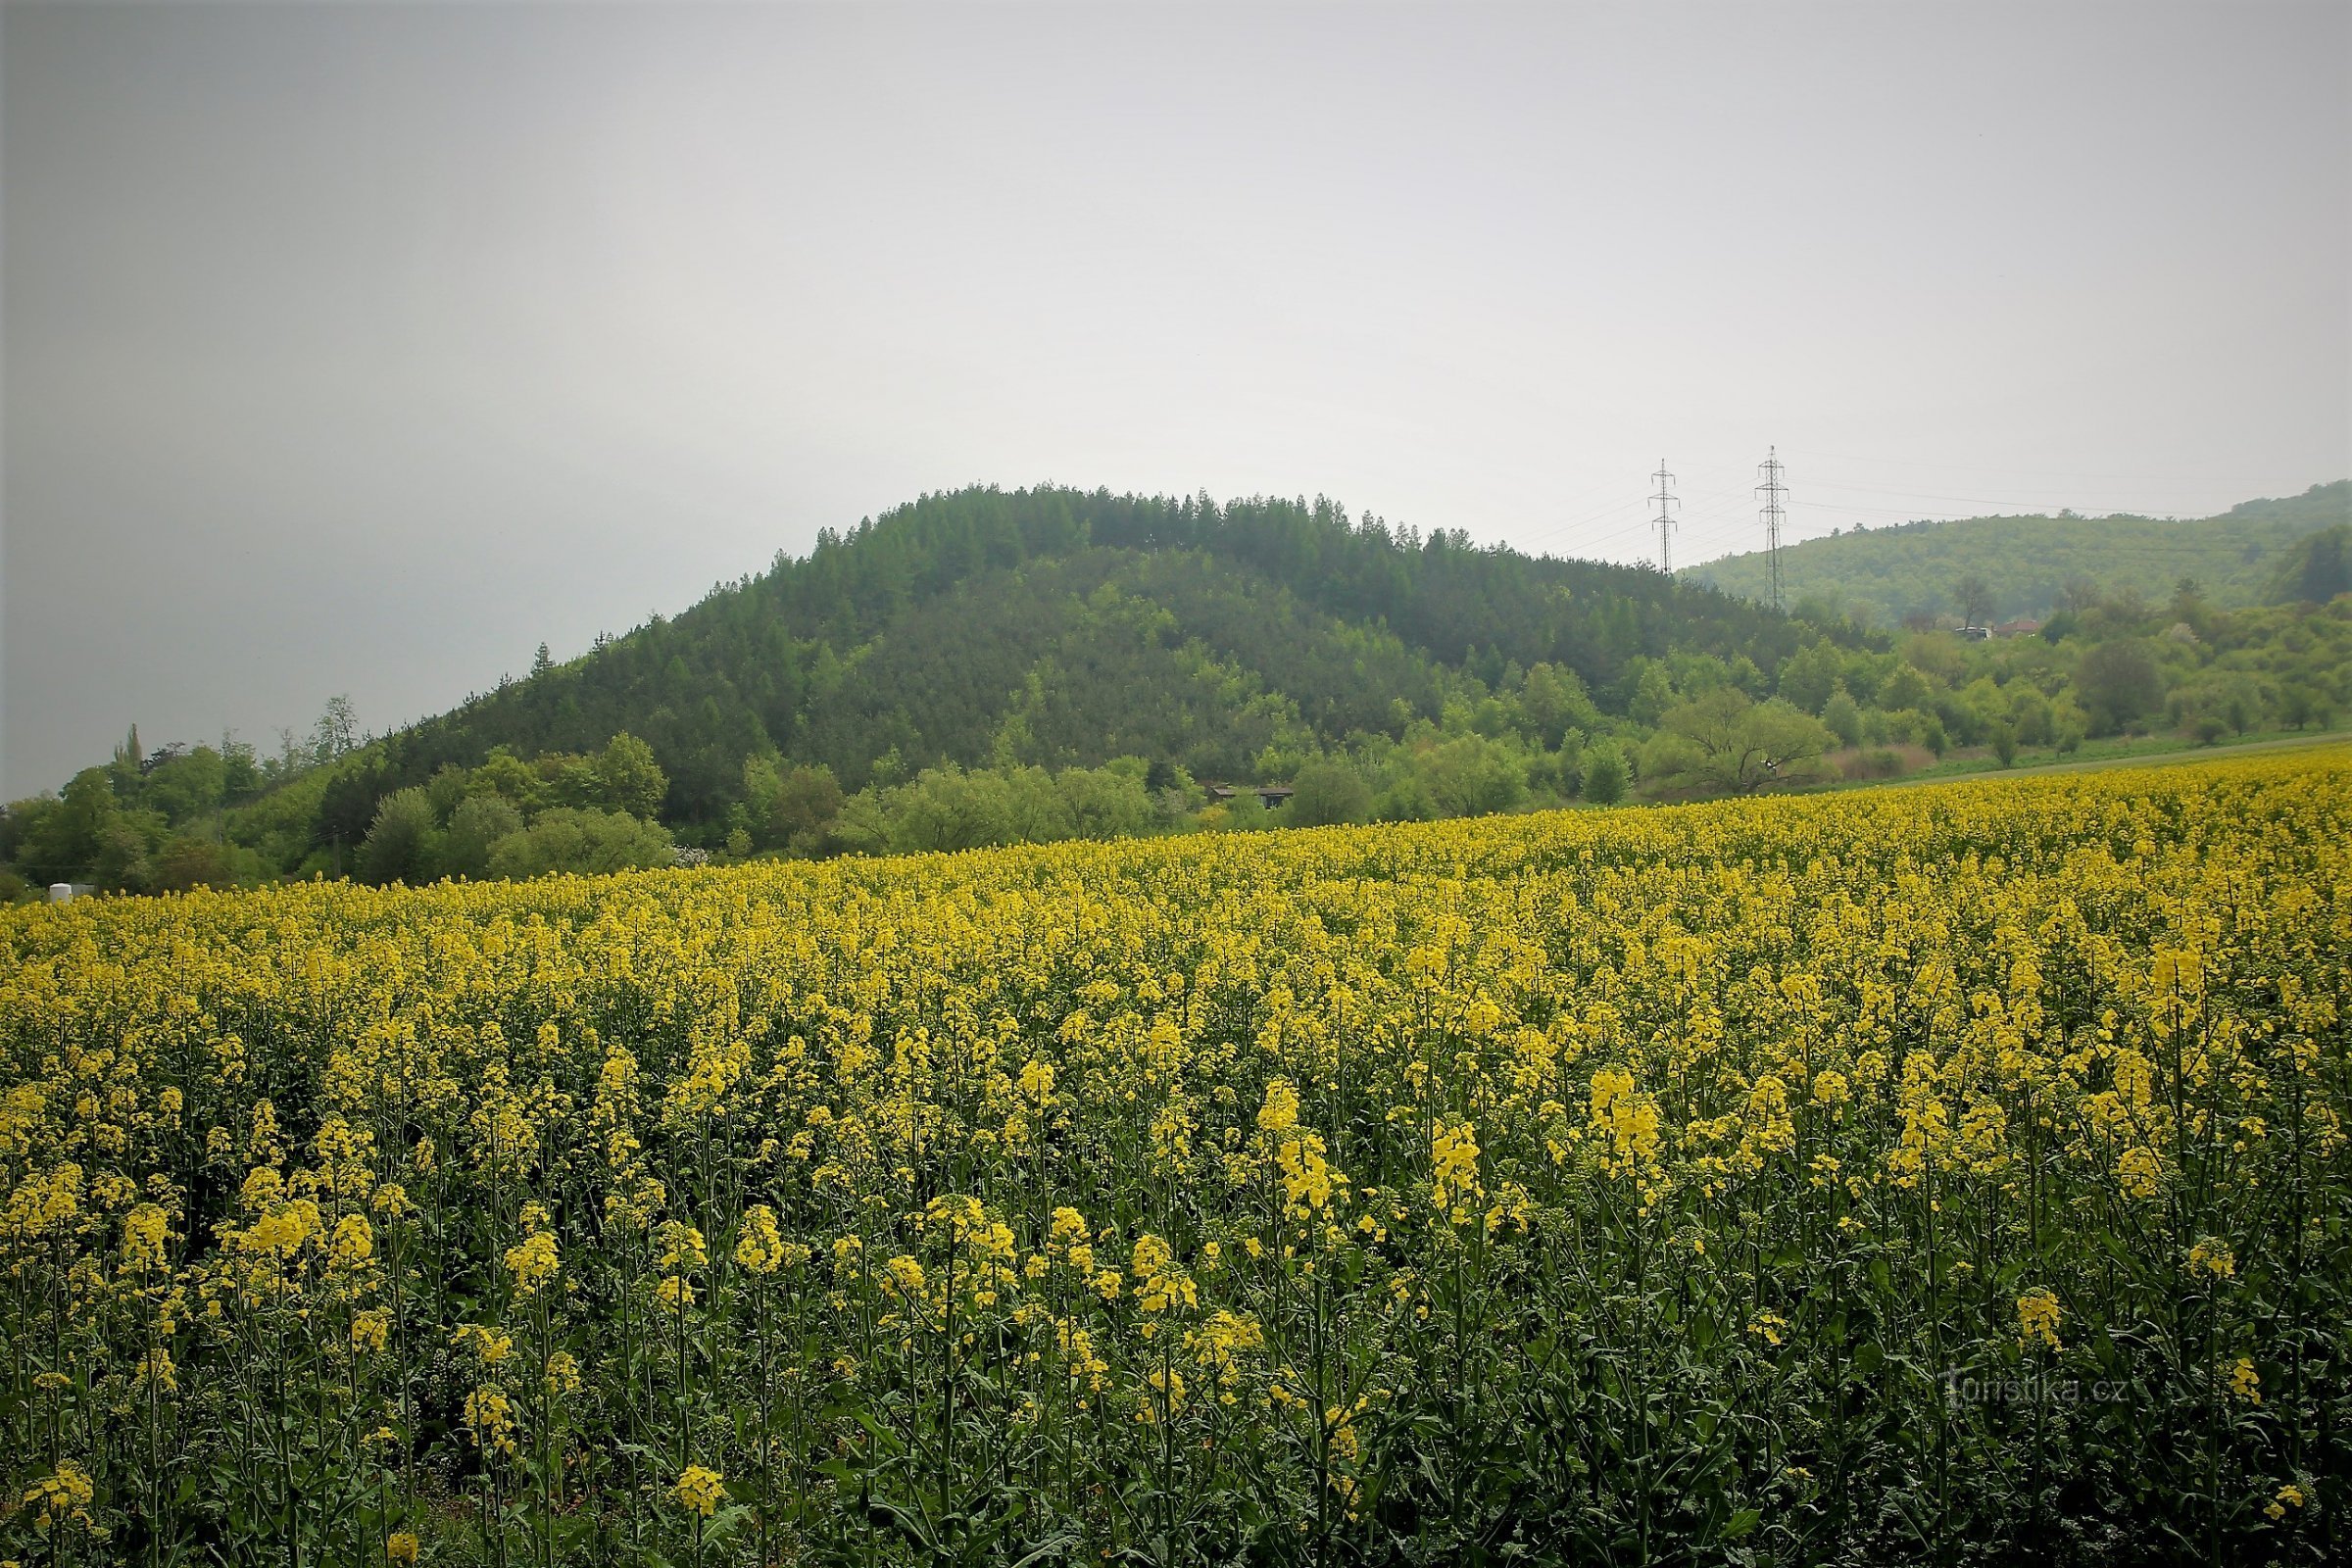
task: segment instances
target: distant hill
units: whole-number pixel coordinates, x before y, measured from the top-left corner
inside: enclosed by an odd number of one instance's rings
[[[0,807],[0,903],[63,881],[114,892],[164,892],[325,874],[381,882],[604,870],[753,856],[956,850],[997,843],[1462,815],[1721,788],[1755,789],[1781,768],[1729,779],[1707,769],[1778,754],[1799,775],[1888,776],[1958,747],[2067,756],[2085,742],[2166,729],[2199,740],[2322,725],[2352,707],[2352,605],[2342,601],[2352,528],[2317,525],[2347,486],[2197,524],[2010,518],[1826,543],[1899,553],[1997,530],[2063,581],[2048,535],[2103,528],[2111,569],[2131,529],[2239,541],[2232,573],[2183,554],[2081,605],[2030,638],[1893,637],[1800,601],[1788,612],[1645,567],[1531,557],[1301,501],[1148,497],[1051,488],[935,494],[817,540],[814,549],[560,663],[543,651],[530,673],[390,735],[357,737],[348,705],[331,702],[308,747],[143,747],[136,731],[57,792]],[[2173,576],[2201,569],[2232,599],[2251,577],[2286,603],[2236,610],[2169,600]],[[1993,576],[2001,551],[1965,549],[1914,567],[1925,584],[1964,568]]]
[[[1813,634],[1760,607],[1650,569],[1474,549],[1460,532],[1417,533],[1321,502],[1147,497],[1047,487],[1007,492],[989,487],[925,497],[841,534],[827,529],[810,555],[715,590],[703,602],[374,743],[326,783],[315,831],[350,844],[366,833],[381,797],[505,747],[519,756],[593,751],[622,729],[649,741],[669,782],[662,816],[682,829],[720,821],[742,794],[747,758],[828,764],[847,788],[945,761],[1093,765],[1121,755],[1167,761],[1202,777],[1249,777],[1263,751],[1308,751],[1438,716],[1447,691],[1544,662],[1576,671],[1603,710],[1623,711],[1641,660],[1680,653],[1747,659],[1767,673]]]
[[[2189,521],[2132,516],[1998,516],[1856,529],[1783,549],[1784,596],[1829,602],[1887,626],[1913,612],[1949,612],[1955,609],[1953,586],[1966,573],[1982,574],[1993,591],[1995,618],[2044,617],[2059,606],[2070,581],[2086,580],[2108,594],[2134,592],[2151,604],[2168,600],[2180,577],[2194,577],[2215,608],[2238,608],[2270,601],[2285,559],[2302,538],[2352,517],[2352,481],[2335,481],[2286,499],[2249,501],[2219,516]],[[1728,557],[1690,568],[1683,576],[1744,598],[1769,596],[1768,563],[1761,552]]]

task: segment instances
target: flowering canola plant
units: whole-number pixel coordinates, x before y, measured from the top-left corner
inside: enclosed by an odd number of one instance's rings
[[[2352,771],[2334,751],[2233,762],[1685,808],[401,890],[331,884],[0,910],[0,1561],[653,1562],[1208,1561],[1700,1559],[2113,1554],[2322,1562],[2343,1547],[2352,1338],[2346,988],[2352,930]]]

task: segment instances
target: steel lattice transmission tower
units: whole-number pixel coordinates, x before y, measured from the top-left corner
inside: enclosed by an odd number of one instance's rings
[[[1661,570],[1671,574],[1671,535],[1673,528],[1671,508],[1679,502],[1669,489],[1674,476],[1666,469],[1665,461],[1661,458],[1661,466],[1653,476],[1658,482],[1659,490],[1651,499],[1658,505],[1658,513],[1653,521],[1659,532]]]
[[[1755,489],[1763,497],[1762,515],[1765,529],[1772,604],[1776,610],[1783,609],[1783,580],[1780,554],[1784,516],[1783,499],[1786,493],[1776,447],[1768,448],[1768,459],[1760,467],[1764,482]]]

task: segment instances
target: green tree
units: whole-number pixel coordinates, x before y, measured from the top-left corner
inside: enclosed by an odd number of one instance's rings
[[[57,800],[23,802],[13,810],[24,823],[20,830],[19,861],[36,884],[89,879],[103,842],[109,841],[122,818],[109,769],[102,766],[85,769],[74,775]]]
[[[1439,741],[1426,741],[1412,748],[1409,765],[1419,776],[1440,816],[1480,815],[1511,810],[1524,801],[1527,782],[1527,754],[1513,746],[1469,733]]]
[[[1381,791],[1374,803],[1374,819],[1387,822],[1435,820],[1443,813],[1420,773],[1408,767],[1399,770]]]
[[[1862,736],[1862,710],[1851,696],[1840,685],[1821,708],[1821,718],[1842,747],[1859,746]]]
[[[1012,804],[1004,776],[987,768],[968,772],[953,764],[925,770],[911,782],[889,791],[884,797],[891,846],[905,852],[963,850],[1016,842]]]
[[[358,742],[358,727],[354,706],[347,695],[338,695],[328,700],[314,727],[309,759],[318,764],[330,761],[352,751]]]
[[[2259,703],[2249,685],[2233,686],[2225,695],[2221,716],[2233,732],[2242,736],[2252,728],[2258,716]]]
[[[2314,686],[2301,680],[2283,684],[2279,690],[2278,709],[2280,722],[2299,731],[2312,724],[2325,725],[2330,713],[2330,708],[2324,695]]]
[[[1921,742],[1938,759],[1945,756],[1951,744],[1949,733],[1940,715],[1933,712],[1922,713]]]
[[[1880,685],[1876,705],[1890,711],[1903,709],[1924,708],[1931,699],[1935,688],[1926,675],[1910,662],[1904,661]]]
[[[1676,707],[1664,716],[1659,731],[1643,752],[1643,779],[1661,787],[1750,793],[1768,785],[1811,781],[1823,774],[1818,762],[1836,739],[1824,724],[1782,699],[1757,705],[1728,688]]]
[[[1545,749],[1555,749],[1570,727],[1589,728],[1600,719],[1583,681],[1573,668],[1565,668],[1541,661],[1529,669],[1519,697],[1520,710],[1530,736]]]
[[[1319,826],[1360,822],[1369,819],[1374,805],[1371,789],[1357,770],[1343,759],[1328,758],[1306,764],[1293,780],[1294,793],[1288,805],[1290,822],[1299,826]]]
[[[625,731],[613,735],[595,763],[595,774],[606,807],[648,822],[657,816],[669,786],[650,745]]]
[[[2209,631],[2211,615],[2201,584],[2195,576],[2185,575],[2177,580],[2168,612],[2177,622],[2188,625],[2192,631],[2201,636]]]
[[[773,841],[799,854],[813,855],[823,852],[833,823],[843,808],[844,795],[831,768],[821,763],[810,766],[790,765],[780,770],[768,804],[765,828]]]
[[[2012,682],[2008,717],[2022,745],[2047,745],[2053,734],[2053,705],[2043,693],[2025,681]]]
[[[175,825],[220,806],[227,795],[227,764],[220,754],[209,746],[198,746],[160,762],[147,773],[140,791],[141,803],[163,812],[168,820]]]
[[[119,796],[127,798],[135,794],[139,786],[145,761],[136,722],[129,726],[125,740],[114,749],[111,761],[111,770],[115,787]]]
[[[1071,799],[1057,787],[1054,778],[1040,766],[1016,766],[993,771],[1005,806],[1007,843],[1049,843],[1081,835]]]
[[[1953,586],[1954,602],[1962,612],[1965,624],[1972,627],[1989,625],[1996,599],[1990,584],[1982,572],[1970,571],[1962,574]]]
[[[526,819],[548,804],[548,785],[531,765],[523,761],[505,746],[494,746],[489,752],[482,764],[470,772],[468,788],[470,793],[494,793],[510,802]]]
[[[491,848],[489,870],[494,877],[524,878],[560,872],[590,874],[664,866],[674,863],[674,845],[666,828],[622,813],[562,807],[546,809],[523,830],[506,835]]]
[[[155,876],[153,856],[166,834],[160,812],[122,812],[101,832],[89,871],[91,881],[110,891],[139,893],[153,890]]]
[[[519,808],[499,794],[480,794],[464,798],[452,810],[441,843],[440,868],[445,874],[478,879],[489,873],[492,849],[505,837],[520,832],[525,824]]]
[[[1654,662],[1644,662],[1640,671],[1627,711],[1640,724],[1654,725],[1677,699],[1674,684],[1665,665]]]
[[[476,787],[473,775],[454,764],[445,764],[435,771],[424,787],[437,820],[446,824],[463,802],[475,792]]]
[[[887,853],[891,846],[889,813],[876,790],[868,789],[848,798],[828,830],[830,841],[842,850],[854,855],[875,855]]]
[[[166,841],[154,858],[153,886],[159,891],[187,891],[201,886],[227,887],[236,881],[235,858],[227,847],[206,837],[176,834]]]
[[[379,803],[375,817],[361,847],[357,867],[363,880],[378,884],[397,882],[418,883],[429,879],[436,872],[441,841],[426,790],[416,787],[394,792]]]
[[[1778,694],[1804,711],[1820,714],[1834,694],[1839,690],[1845,660],[1840,651],[1825,638],[1816,640],[1784,663],[1779,672],[1777,686]]]
[[[2315,533],[2298,542],[2277,569],[2267,597],[2273,604],[2299,601],[2324,604],[2341,594],[2352,593],[2352,524],[2338,524]]]
[[[2128,728],[2158,710],[2163,700],[2163,676],[2152,650],[2144,639],[2118,636],[2087,647],[2079,661],[2075,682],[2079,700],[2090,718],[2096,733],[2111,733]]]
[[[100,765],[77,772],[59,798],[19,802],[10,811],[18,862],[35,883],[85,881],[112,891],[144,891],[151,885],[154,867],[151,858],[167,837],[168,825],[161,812],[127,808],[118,799],[114,768]]]
[[[267,781],[254,745],[235,739],[232,731],[223,731],[220,750],[223,765],[223,788],[226,798],[233,800],[244,798],[262,789]]]
[[[1615,742],[1601,742],[1587,749],[1583,755],[1581,792],[1583,799],[1598,806],[1615,806],[1624,799],[1629,783],[1629,765],[1621,748]]]
[[[1147,771],[1137,764],[1127,767],[1068,768],[1054,778],[1054,787],[1078,836],[1091,839],[1107,839],[1139,835],[1152,830],[1157,815],[1152,798],[1146,788]]]

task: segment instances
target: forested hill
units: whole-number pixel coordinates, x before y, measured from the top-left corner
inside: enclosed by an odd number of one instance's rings
[[[1634,660],[1682,652],[1750,660],[1766,674],[1800,644],[1794,624],[1756,606],[1648,570],[1476,549],[1458,532],[1420,534],[1320,503],[1151,498],[1051,488],[1004,492],[991,487],[926,497],[843,533],[823,532],[810,555],[715,591],[702,603],[387,738],[336,770],[318,806],[318,833],[354,844],[368,832],[379,799],[450,765],[477,767],[497,746],[521,757],[595,750],[622,730],[648,741],[668,780],[662,816],[682,831],[722,822],[744,793],[747,758],[828,765],[846,789],[944,762],[1088,765],[1125,755],[1165,762],[1205,778],[1253,778],[1265,760],[1303,757],[1358,733],[1399,733],[1472,679],[1491,689],[1544,662],[1576,673],[1602,710],[1624,710]]]
[[[1783,549],[1784,593],[1789,601],[1812,600],[1891,627],[1910,616],[1958,612],[1954,587],[1964,575],[1979,575],[1990,589],[1994,618],[2044,617],[2088,588],[2107,596],[2133,594],[2153,605],[2170,599],[2181,578],[2194,578],[2207,602],[2224,610],[2297,598],[2293,584],[2280,582],[2299,540],[2352,518],[2352,482],[2337,480],[2290,498],[2248,501],[2218,516],[2189,521],[2132,516],[1996,516],[1854,529]],[[1761,552],[1728,557],[1690,568],[1683,575],[1740,596],[1761,599],[1769,594],[1768,561]]]
[[[2352,707],[2352,610],[2342,525],[2307,531],[2271,565],[2281,603],[2228,611],[2175,580],[2161,599],[2078,585],[2038,636],[1974,640],[1935,629],[1891,635],[1800,600],[1789,613],[1645,568],[1534,558],[1349,516],[1330,503],[1145,498],[1044,488],[927,496],[618,637],[410,727],[363,739],[346,703],[331,702],[311,742],[263,759],[248,745],[143,747],[137,733],[60,790],[0,808],[0,903],[66,881],[112,892],[163,892],[325,874],[383,882],[620,869],[757,856],[953,850],[1006,843],[1433,817],[1889,777],[1963,749],[2004,764],[2164,729],[2197,742],[2322,725]]]

